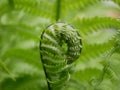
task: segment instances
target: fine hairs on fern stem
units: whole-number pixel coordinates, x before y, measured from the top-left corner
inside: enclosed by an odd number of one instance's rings
[[[78,59],[80,55],[82,47],[81,37],[80,36],[78,32],[73,27],[69,25],[64,23],[59,23],[59,22],[51,25],[45,29],[41,36],[40,46],[40,50],[41,58],[43,65],[45,73],[47,79],[48,87],[49,90],[59,90],[64,86],[66,82],[68,82],[70,78],[70,74],[69,73],[74,61]]]

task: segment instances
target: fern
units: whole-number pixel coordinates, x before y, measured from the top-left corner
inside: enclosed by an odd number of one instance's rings
[[[5,30],[9,30],[8,29],[17,34],[18,32],[18,34],[27,38],[31,38],[35,40],[39,40],[38,34],[37,36],[35,32],[34,33],[32,32],[34,28],[25,26],[26,25],[22,25],[18,24],[19,25],[12,24],[14,25],[1,25],[1,28]],[[30,31],[31,29],[31,33]]]
[[[36,0],[35,1],[31,0],[25,0],[27,1],[19,0],[13,0],[15,5],[15,9],[20,10],[24,10],[26,12],[30,13],[34,15],[37,15],[48,18],[51,16],[52,19],[54,17],[54,13],[51,12],[54,12],[54,4],[53,6],[54,2],[53,0],[52,2],[48,0],[47,1],[41,0],[40,1]]]
[[[41,55],[41,59],[43,63],[44,68],[46,76],[46,77],[48,80],[48,87],[50,90],[53,89],[60,88],[62,84],[69,80],[69,69],[71,65],[68,64],[70,64],[79,57],[79,55],[81,51],[82,46],[81,45],[81,39],[78,33],[70,26],[66,24],[62,23],[58,23],[50,26],[45,30],[41,37],[40,49]],[[67,51],[64,51],[65,46],[64,43],[67,43],[68,49],[67,47]],[[53,57],[54,59],[54,60],[52,59]],[[69,34],[68,32],[69,30]]]
[[[119,38],[119,30],[117,34],[116,34],[114,39],[116,40],[115,46],[107,53],[107,56],[105,56],[106,63],[105,61],[104,67],[102,71],[102,73],[99,78],[96,82],[95,86],[93,87],[97,88],[102,82],[104,78],[106,73],[107,73],[110,79],[112,79],[112,81],[115,80],[113,81],[119,81],[119,77],[118,73],[119,75],[119,70],[117,68],[119,67],[116,67],[116,64],[120,62],[117,61],[116,63],[115,61],[111,63],[110,58],[113,57],[111,56],[115,54],[114,53],[118,52],[119,54],[119,42],[118,44]],[[120,82],[116,82],[118,83]]]
[[[86,19],[88,18],[84,18],[81,20],[82,19],[78,19],[72,23],[78,28],[79,28],[80,31],[78,32],[82,33],[82,35],[86,34],[90,34],[90,31],[92,34],[92,30],[93,31],[106,28],[112,28],[119,29],[120,27],[119,20],[108,17],[101,18],[99,17],[93,17],[95,18],[90,18]]]
[[[15,81],[15,79],[11,74],[11,73],[3,62],[0,60],[0,67],[3,68],[4,71],[9,74],[14,81]]]
[[[114,46],[115,52],[120,53],[120,29],[115,36],[115,45]]]
[[[119,79],[120,71],[119,72],[120,61],[119,63],[120,57],[119,55],[120,51],[120,35],[119,31],[120,27],[120,22],[118,18],[120,14],[119,12],[120,2],[119,0],[0,0],[0,90],[41,90],[43,89],[47,90],[47,82],[49,89],[54,90],[58,89],[63,90],[119,90],[120,86],[120,77]],[[40,63],[39,53],[39,40],[41,43],[40,47],[41,61]],[[79,55],[81,51],[81,38],[82,40],[82,52],[80,56]],[[71,26],[65,23],[69,23],[77,28],[76,29]],[[50,32],[53,30],[55,33]],[[78,34],[78,40],[76,38]],[[45,75],[43,74],[45,69]],[[107,15],[110,13],[111,15]],[[76,42],[75,44],[72,42]]]

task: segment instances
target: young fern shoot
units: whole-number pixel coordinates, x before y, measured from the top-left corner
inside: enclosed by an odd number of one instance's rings
[[[78,32],[71,26],[67,24],[63,23],[55,23],[46,28],[41,36],[40,49],[41,58],[43,65],[47,80],[48,84],[48,86],[49,90],[61,90],[62,86],[64,86],[66,82],[68,82],[70,78],[70,69],[72,66],[74,61],[78,59],[81,52],[82,46],[81,38]]]

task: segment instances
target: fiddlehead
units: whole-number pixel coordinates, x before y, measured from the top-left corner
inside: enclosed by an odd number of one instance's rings
[[[46,28],[41,36],[40,48],[41,58],[45,72],[48,84],[49,89],[51,90],[55,89],[56,90],[56,88],[59,89],[61,85],[65,85],[65,81],[66,83],[69,79],[70,74],[69,76],[70,69],[72,65],[72,62],[79,58],[80,52],[81,54],[82,45],[81,38],[79,34],[74,28],[67,24],[63,23],[55,23]]]

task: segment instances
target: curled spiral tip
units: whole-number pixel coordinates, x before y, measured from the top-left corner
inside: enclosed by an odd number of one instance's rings
[[[62,23],[55,23],[47,27],[44,31],[41,36],[40,46],[40,50],[41,58],[45,72],[48,83],[50,86],[50,88],[53,88],[54,85],[59,86],[59,85],[64,83],[68,80],[70,76],[69,75],[70,69],[72,62],[73,62],[79,58],[82,49],[82,45],[81,38],[78,32],[73,27],[68,24]]]

